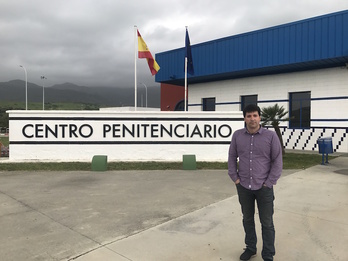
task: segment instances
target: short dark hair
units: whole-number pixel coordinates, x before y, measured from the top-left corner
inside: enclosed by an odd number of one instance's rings
[[[261,116],[261,112],[260,107],[255,104],[250,104],[246,106],[243,110],[243,117],[247,116],[246,115],[246,113],[254,112],[257,111],[259,115],[260,116]]]

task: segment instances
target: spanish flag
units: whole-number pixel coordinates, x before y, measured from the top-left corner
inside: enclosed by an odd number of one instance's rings
[[[138,39],[138,57],[141,58],[146,58],[152,75],[154,75],[159,71],[160,67],[154,59],[145,42],[141,36],[138,30],[137,29]]]

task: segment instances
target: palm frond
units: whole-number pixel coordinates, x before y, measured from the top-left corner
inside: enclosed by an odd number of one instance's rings
[[[289,112],[285,111],[284,107],[277,104],[275,104],[275,105],[263,108],[262,110],[261,117],[262,125],[264,126],[270,124],[273,126],[279,126],[280,122],[283,121],[287,121],[290,119],[288,118],[284,118],[288,113]]]

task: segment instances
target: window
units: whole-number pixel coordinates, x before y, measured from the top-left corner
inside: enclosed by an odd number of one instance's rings
[[[257,95],[250,95],[246,96],[241,96],[241,108],[242,112],[243,110],[246,106],[250,104],[254,104],[257,105]]]
[[[203,98],[203,106],[202,110],[205,111],[215,111],[215,97],[213,98]]]
[[[290,115],[289,127],[292,128],[309,128],[310,126],[310,121],[311,97],[311,93],[309,92],[298,92],[294,93],[290,93],[289,101]]]

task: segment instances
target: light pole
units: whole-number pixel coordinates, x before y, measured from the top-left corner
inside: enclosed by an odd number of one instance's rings
[[[41,78],[43,81],[43,111],[44,109],[44,96],[45,98],[44,91],[44,80],[47,79],[45,76],[41,76]]]
[[[147,109],[147,87],[144,83],[140,83],[145,87],[146,95],[145,94],[146,98],[146,102],[145,103]]]
[[[19,66],[22,67],[24,69],[25,75],[25,89],[26,103],[26,111],[28,109],[27,94],[27,72],[25,67],[21,65]]]

